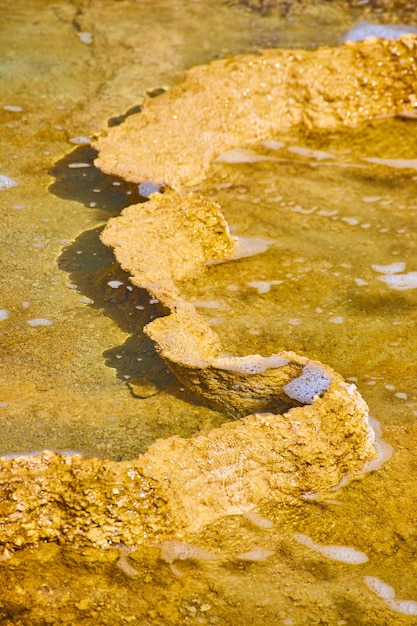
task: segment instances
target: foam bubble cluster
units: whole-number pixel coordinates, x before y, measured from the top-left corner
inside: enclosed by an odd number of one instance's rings
[[[331,381],[331,377],[325,370],[314,364],[309,363],[303,367],[302,374],[285,385],[283,388],[288,397],[303,404],[312,404],[316,396],[322,396],[328,389]]]
[[[313,550],[318,552],[327,558],[349,564],[361,564],[367,562],[368,558],[366,554],[351,547],[340,545],[324,545],[316,543],[309,537],[303,534],[294,534],[293,537],[297,542]]]
[[[368,588],[385,601],[388,607],[395,611],[403,614],[417,616],[417,602],[410,600],[395,600],[395,592],[394,588],[380,580],[379,578],[372,576],[365,576],[364,581]]]
[[[0,190],[4,190],[9,189],[18,185],[18,182],[17,182],[5,175],[0,174]]]

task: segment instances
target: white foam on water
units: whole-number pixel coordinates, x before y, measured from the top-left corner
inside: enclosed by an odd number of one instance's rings
[[[417,288],[417,272],[415,271],[413,272],[409,272],[405,274],[387,274],[387,275],[378,277],[378,279],[386,284],[393,289],[402,291],[405,290]]]
[[[373,203],[378,201],[382,199],[382,196],[371,196],[369,197],[363,197],[362,200],[363,202],[368,203]]]
[[[369,423],[375,436],[374,440],[374,444],[376,452],[376,457],[364,465],[360,473],[361,474],[379,470],[384,464],[392,458],[393,451],[393,447],[384,441],[382,439],[382,427],[379,421],[369,415]]]
[[[248,286],[255,288],[258,292],[260,294],[266,293],[270,291],[271,286],[276,285],[282,284],[284,282],[281,280],[272,280],[270,281],[252,281],[248,283],[247,282]]]
[[[77,163],[72,163],[68,164],[68,168],[72,169],[76,169],[87,168],[91,167],[91,164],[89,163],[83,162],[79,162]]]
[[[217,310],[229,310],[230,307],[227,305],[218,300],[193,300],[192,302],[195,307],[202,308]]]
[[[171,564],[176,560],[198,559],[205,560],[217,560],[216,556],[207,552],[201,548],[188,543],[173,539],[171,540],[164,541],[157,545],[161,550],[160,557],[164,562]]]
[[[52,454],[54,453],[64,455],[68,455],[85,456],[82,452],[76,450],[68,449],[58,450],[54,451],[48,450],[40,450],[24,452],[13,453],[2,455],[0,457],[1,460],[6,460],[21,459],[21,458],[37,456],[44,454]]]
[[[318,160],[330,159],[334,159],[336,157],[332,153],[318,150],[309,149],[304,147],[298,146],[291,146],[286,149],[290,152],[307,158],[312,158]]]
[[[317,364],[309,363],[303,367],[302,374],[282,387],[288,397],[303,404],[312,404],[316,396],[320,396],[328,389],[331,382],[331,376]]]
[[[4,110],[12,112],[19,112],[23,111],[23,107],[16,105],[4,105],[3,108]]]
[[[245,561],[263,561],[275,554],[275,552],[261,547],[253,547],[250,551],[237,555],[237,559]]]
[[[126,575],[131,576],[135,576],[139,574],[139,571],[134,568],[129,562],[127,558],[130,554],[136,550],[136,546],[127,546],[123,544],[118,544],[120,545],[115,546],[119,551],[119,558],[117,562],[116,561],[116,566],[123,571]]]
[[[353,278],[354,281],[357,286],[364,286],[369,284],[368,282],[363,279],[359,278]]]
[[[314,206],[310,208],[306,209],[305,209],[300,205],[296,205],[290,209],[291,212],[305,215],[309,215],[313,213],[317,210],[318,207]]]
[[[385,165],[389,167],[403,169],[413,169],[417,170],[417,159],[387,159],[372,157],[362,159],[365,161],[376,164]]]
[[[359,224],[360,223],[359,219],[358,219],[354,217],[340,217],[341,220],[349,225],[354,226]]]
[[[46,318],[33,318],[28,320],[27,319],[27,324],[32,327],[43,326],[50,326],[54,323],[52,321]]]
[[[90,138],[83,136],[76,136],[69,139],[69,143],[77,145],[85,145],[90,144],[91,141]]]
[[[249,510],[243,512],[242,515],[243,517],[255,526],[262,529],[266,529],[271,530],[274,526],[273,522],[267,518],[264,517],[255,511]]]
[[[92,33],[84,31],[80,32],[77,33],[77,34],[81,42],[87,44],[92,44],[93,42],[93,37]]]
[[[339,43],[343,43],[347,41],[360,41],[372,37],[398,39],[401,35],[417,33],[417,29],[416,27],[403,24],[376,24],[361,20],[355,26],[342,36]]]
[[[344,323],[344,319],[342,316],[338,316],[336,317],[331,318],[328,320],[330,323],[337,324],[342,324]]]
[[[292,536],[297,542],[321,554],[327,558],[349,564],[362,564],[368,561],[368,558],[366,554],[351,547],[340,545],[326,545],[315,543],[311,538],[306,535],[297,533]]]
[[[412,600],[395,600],[395,591],[393,587],[382,581],[377,577],[371,576],[365,576],[363,580],[368,588],[385,601],[385,604],[394,611],[407,615],[417,616],[417,602]]]
[[[390,275],[405,271],[406,266],[406,262],[396,262],[389,265],[371,265],[372,269],[377,272],[383,274]]]
[[[262,142],[262,144],[265,148],[273,150],[278,150],[285,147],[285,143],[279,141],[273,140],[266,140]]]
[[[107,282],[107,285],[114,289],[116,289],[125,284],[121,281],[116,280],[112,280]]]
[[[149,197],[153,194],[155,193],[159,193],[161,189],[161,186],[156,183],[150,181],[146,181],[141,183],[140,183],[138,187],[139,194],[143,197]]]
[[[236,245],[236,252],[228,258],[234,260],[251,256],[267,251],[271,245],[277,243],[273,240],[269,240],[264,238],[256,237],[233,237]]]
[[[7,176],[2,174],[0,174],[0,190],[4,190],[12,188],[18,185],[19,183]]]

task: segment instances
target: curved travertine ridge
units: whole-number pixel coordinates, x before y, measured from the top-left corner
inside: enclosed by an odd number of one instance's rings
[[[184,537],[220,516],[252,510],[266,500],[297,504],[331,487],[364,468],[375,455],[374,434],[369,425],[367,405],[355,389],[329,367],[289,352],[267,356],[233,357],[223,354],[218,337],[182,294],[182,284],[212,262],[232,261],[236,249],[218,205],[183,190],[203,177],[211,159],[224,150],[268,138],[298,123],[311,128],[331,129],[379,115],[390,115],[413,109],[416,101],[416,38],[405,37],[396,42],[371,40],[313,52],[281,50],[217,62],[191,71],[183,85],[148,103],[142,113],[110,131],[108,137],[98,140],[100,166],[132,180],[162,182],[184,192],[152,196],[148,203],[127,208],[121,217],[110,221],[102,239],[114,248],[120,264],[131,273],[132,282],[143,287],[160,300],[167,315],[149,324],[146,331],[177,376],[212,404],[240,418],[186,440],[177,436],[155,442],[138,460],[120,463],[47,452],[36,456],[3,460],[0,464],[0,543],[12,548],[54,540],[101,546],[124,543],[128,545]]]
[[[415,85],[417,81],[417,36],[405,35],[398,40],[371,38],[361,42],[348,42],[336,48],[323,47],[313,52],[302,50],[266,50],[257,55],[244,55],[193,68],[188,72],[184,82],[161,96],[146,102],[141,113],[127,118],[123,124],[111,129],[93,144],[100,152],[96,165],[104,171],[134,182],[151,181],[168,185],[178,190],[201,182],[212,160],[225,151],[266,140],[285,130],[301,125],[308,129],[332,130],[344,125],[354,125],[377,116],[391,115],[407,110],[413,110],[417,100]]]
[[[191,193],[181,195],[171,189],[162,194],[154,194],[146,204],[133,205],[124,210],[120,216],[109,221],[101,236],[104,243],[113,248],[117,259],[123,268],[130,273],[132,283],[147,290],[154,298],[158,298],[168,314],[149,323],[144,330],[155,344],[156,349],[177,377],[213,407],[239,419],[187,440],[176,437],[156,442],[143,457],[156,452],[178,497],[177,520],[182,518],[188,528],[195,528],[214,514],[240,512],[271,496],[292,502],[306,492],[322,491],[337,485],[347,473],[360,471],[367,461],[375,457],[374,434],[368,420],[368,408],[354,386],[348,384],[329,367],[291,352],[284,352],[266,357],[258,355],[236,357],[224,355],[218,337],[205,320],[182,295],[182,287],[186,281],[205,271],[211,262],[232,262],[235,246],[218,204]],[[180,512],[181,501],[188,503]]]

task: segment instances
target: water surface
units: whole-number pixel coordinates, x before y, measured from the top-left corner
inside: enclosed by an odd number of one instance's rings
[[[328,498],[285,511],[273,498],[261,511],[274,526],[262,529],[242,517],[225,519],[194,538],[194,543],[217,557],[215,561],[194,560],[165,563],[156,546],[147,546],[128,557],[137,574],[130,577],[116,565],[119,552],[44,546],[37,550],[26,550],[1,563],[2,594],[0,613],[3,624],[301,624],[410,624],[417,618],[400,612],[367,586],[364,577],[375,577],[394,588],[396,599],[415,601],[416,541],[414,506],[417,494],[416,461],[415,313],[417,289],[395,289],[393,277],[416,273],[416,121],[388,118],[339,133],[275,137],[275,143],[251,148],[268,160],[251,163],[214,163],[201,191],[219,200],[236,236],[267,238],[271,244],[265,253],[228,264],[211,267],[208,276],[189,285],[189,295],[211,321],[227,349],[234,354],[268,354],[288,348],[326,362],[358,385],[394,450],[392,459],[379,471],[353,483]],[[307,4],[304,11],[274,11],[264,16],[218,2],[167,2],[17,3],[5,2],[1,17],[0,173],[19,184],[1,191],[1,361],[0,414],[3,424],[0,451],[4,455],[48,449],[80,451],[89,456],[117,459],[136,458],[157,436],[184,435],[219,425],[226,418],[196,401],[170,376],[141,331],[144,324],[160,313],[145,292],[133,289],[98,236],[108,217],[139,197],[135,188],[104,177],[92,167],[93,152],[81,142],[142,101],[148,89],[175,84],[191,65],[271,45],[312,47],[324,43],[333,45],[357,16],[335,3]],[[295,541],[294,534],[306,534],[317,544],[349,546],[368,555],[368,562],[356,565],[334,561]],[[238,558],[256,547],[273,554],[258,563]]]

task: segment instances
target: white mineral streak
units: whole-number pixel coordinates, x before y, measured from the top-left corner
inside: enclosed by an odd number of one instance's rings
[[[217,556],[213,555],[198,547],[191,544],[174,539],[161,542],[155,546],[160,548],[160,558],[167,563],[171,564],[176,560],[198,559],[201,560],[217,560]]]
[[[381,598],[389,608],[395,611],[406,615],[417,616],[417,602],[412,600],[395,600],[395,592],[394,588],[380,580],[379,578],[372,576],[365,576],[364,581],[368,588]]]
[[[317,364],[309,363],[303,367],[302,374],[285,385],[283,389],[289,398],[304,404],[312,404],[315,398],[322,395],[328,389],[331,382],[331,376]]]
[[[237,555],[237,559],[245,561],[263,561],[275,554],[275,552],[261,547],[255,547],[247,552]]]
[[[306,535],[297,533],[292,536],[297,542],[321,554],[328,559],[334,560],[349,564],[361,564],[367,562],[368,558],[366,554],[351,547],[340,545],[326,545],[315,543],[311,538]]]
[[[241,163],[252,163],[266,161],[275,161],[276,159],[264,155],[260,155],[251,150],[239,148],[237,148],[221,153],[213,162],[222,163],[238,164]]]

